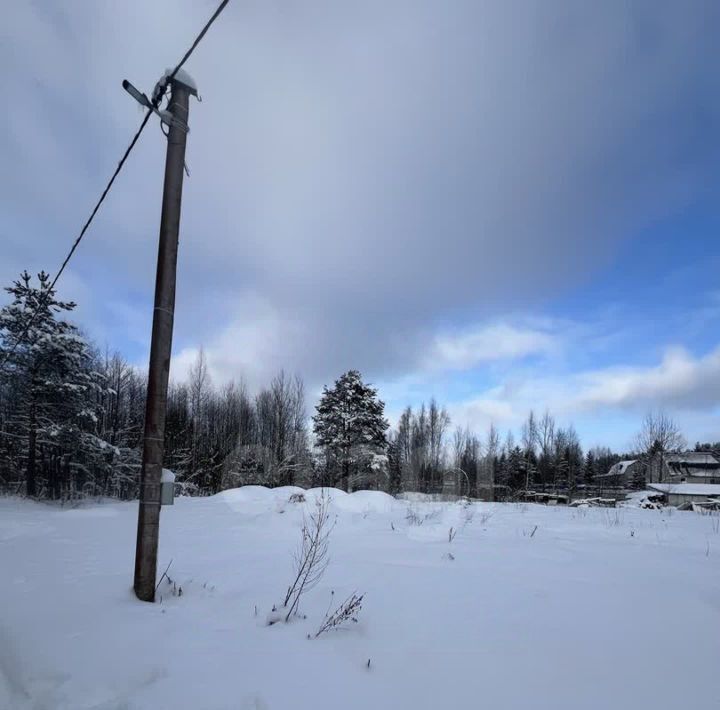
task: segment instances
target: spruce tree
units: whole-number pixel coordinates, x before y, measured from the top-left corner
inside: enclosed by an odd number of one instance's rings
[[[62,319],[58,315],[74,310],[75,303],[59,301],[50,287],[50,276],[44,272],[38,274],[39,286],[33,286],[26,270],[17,281],[5,289],[12,297],[12,302],[0,310],[0,358],[7,360],[1,374],[3,389],[12,399],[12,414],[3,424],[6,436],[2,439],[13,439],[10,447],[2,441],[5,463],[25,470],[26,495],[35,496],[39,493],[38,476],[43,474],[52,497],[59,497],[62,483],[70,477],[74,465],[82,470],[86,463],[82,458],[88,446],[101,450],[106,448],[91,434],[98,417],[96,407],[101,386],[101,377],[92,367],[92,352],[75,326]]]
[[[522,489],[525,485],[525,464],[523,452],[519,446],[516,446],[508,452],[507,467],[508,465],[508,485],[515,491]]]
[[[586,486],[590,486],[593,484],[596,473],[596,461],[594,452],[592,450],[588,450],[585,459],[583,473],[584,482]]]
[[[504,449],[497,461],[495,468],[495,483],[500,486],[507,487],[509,486],[509,478],[508,461],[506,452]]]
[[[351,486],[351,472],[359,473],[364,465],[368,465],[373,454],[384,453],[387,447],[386,432],[389,426],[384,417],[384,403],[378,399],[376,390],[364,383],[358,370],[350,370],[340,377],[331,389],[325,387],[313,419],[315,436],[318,446],[324,448],[328,457],[333,463],[343,488],[349,491]]]
[[[394,495],[400,493],[402,486],[402,471],[400,455],[400,451],[398,443],[398,437],[396,436],[389,441],[387,449],[388,467],[389,481],[388,479],[389,493]]]

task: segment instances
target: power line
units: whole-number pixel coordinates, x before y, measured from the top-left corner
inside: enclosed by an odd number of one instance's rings
[[[176,74],[182,67],[194,51],[209,29],[210,27],[228,4],[229,0],[222,0],[215,12],[198,35],[193,43],[181,60],[176,66],[169,78],[170,79],[174,78]]]
[[[16,339],[13,345],[0,362],[0,374],[19,346],[27,336],[40,311],[46,304],[48,298],[91,224],[130,154],[135,146],[153,113],[153,109],[148,109],[137,131],[128,146],[90,215],[83,226],[47,290],[41,295],[36,308],[25,326]],[[164,95],[168,85],[192,54],[209,29],[227,5],[230,0],[223,0],[174,69],[162,79],[153,95],[152,102],[153,108],[157,109]]]

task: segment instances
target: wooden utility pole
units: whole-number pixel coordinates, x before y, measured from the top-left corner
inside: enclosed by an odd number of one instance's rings
[[[187,84],[176,78],[170,80],[171,96],[168,108],[173,117],[169,127],[159,241],[151,345],[148,378],[135,564],[134,589],[138,598],[153,603],[155,594],[160,511],[160,490],[163,459],[167,396],[174,316],[178,243],[190,94],[197,94],[189,79]]]

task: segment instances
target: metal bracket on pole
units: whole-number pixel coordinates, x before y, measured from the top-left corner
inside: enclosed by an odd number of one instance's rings
[[[175,127],[187,133],[189,132],[189,128],[187,124],[179,119],[168,109],[160,110],[156,106],[144,93],[139,90],[127,80],[123,80],[122,85],[125,90],[142,106],[150,110],[160,118],[161,122],[166,124],[169,127]],[[175,77],[169,82],[179,84],[186,88],[189,94],[193,95],[199,98],[196,89],[192,83],[182,78]],[[164,94],[168,81],[167,74],[157,83],[153,92],[153,97],[161,98]]]

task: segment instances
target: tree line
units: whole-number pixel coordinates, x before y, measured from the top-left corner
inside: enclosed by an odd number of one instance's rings
[[[168,394],[164,466],[174,471],[182,493],[201,496],[242,485],[333,485],[345,489],[374,488],[396,493],[401,491],[506,496],[527,488],[574,491],[590,485],[622,457],[601,446],[584,452],[574,427],[560,427],[548,411],[539,417],[530,411],[517,440],[511,430],[502,438],[493,424],[483,437],[467,428],[452,429],[448,411],[434,400],[403,411],[391,429],[376,390],[351,369],[323,391],[312,418],[308,417],[303,379],[280,372],[264,387],[252,394],[241,380],[217,386],[211,379],[202,349],[184,381],[171,383]],[[76,304],[58,299],[45,272],[39,273],[36,284],[26,271],[7,290],[11,301],[0,310],[0,473],[0,490],[55,500],[101,495],[127,499],[136,497],[140,475],[146,378],[119,353],[103,353],[68,318]],[[670,419],[649,417],[645,421],[637,447],[646,453],[679,445],[679,434]]]
[[[400,417],[396,430],[390,436],[389,447],[391,472],[395,471],[394,488],[432,493],[450,492],[461,495],[489,495],[493,490],[495,497],[509,496],[518,491],[530,489],[575,491],[579,486],[593,486],[597,475],[605,472],[622,457],[605,447],[593,447],[584,454],[576,430],[571,426],[564,428],[558,426],[553,416],[547,411],[538,419],[532,410],[522,426],[519,441],[510,430],[502,440],[496,427],[491,424],[484,438],[464,426],[450,431],[450,416],[432,399],[428,405],[422,404],[418,409],[406,408]]]
[[[40,273],[36,285],[26,272],[7,290],[12,301],[0,310],[0,458],[0,489],[39,498],[66,499],[88,496],[107,496],[129,499],[138,495],[147,378],[118,354],[103,353],[66,318],[76,304],[59,300],[50,288],[48,274]],[[189,494],[206,494],[246,483],[281,485],[298,481],[313,483],[303,381],[280,373],[253,397],[242,383],[231,383],[218,388],[210,380],[204,355],[201,351],[185,382],[169,385],[166,427],[165,466],[175,471],[182,490]]]

